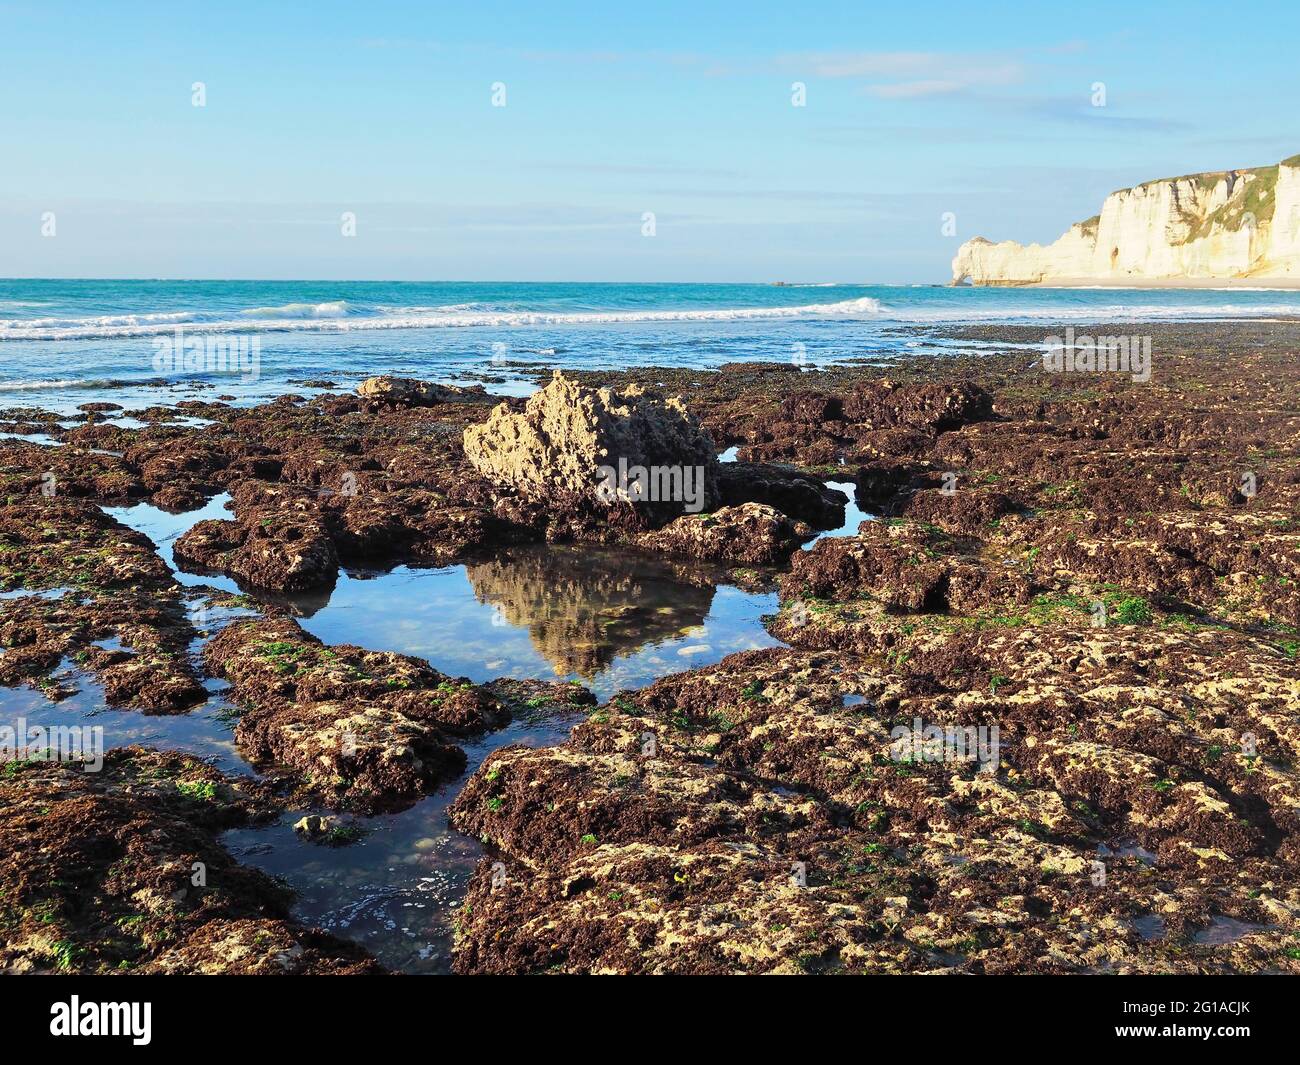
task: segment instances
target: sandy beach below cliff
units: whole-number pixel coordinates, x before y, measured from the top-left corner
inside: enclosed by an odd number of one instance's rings
[[[1133,289],[1272,290],[1287,291],[1300,290],[1300,278],[1186,278],[1113,280],[1093,278],[1061,278],[1048,281],[1027,283],[1019,286],[1008,285],[999,287],[1053,288],[1100,288]]]

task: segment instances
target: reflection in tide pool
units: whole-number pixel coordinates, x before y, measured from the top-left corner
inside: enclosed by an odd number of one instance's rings
[[[437,569],[400,568],[381,574],[345,574],[330,593],[290,601],[305,628],[327,643],[351,643],[377,650],[393,650],[425,658],[441,671],[480,682],[499,677],[580,680],[604,699],[620,688],[640,687],[666,674],[713,663],[736,651],[781,645],[762,628],[761,615],[777,611],[777,594],[752,592],[719,581],[721,574],[705,567],[626,552],[553,545],[514,549],[485,561]]]
[[[329,644],[345,643],[421,656],[442,672],[480,682],[499,677],[580,680],[604,700],[621,688],[642,687],[665,675],[711,664],[736,651],[781,645],[762,628],[761,616],[777,610],[776,592],[751,592],[726,582],[726,570],[632,552],[561,545],[535,545],[461,565],[426,569],[402,567],[383,573],[344,572],[332,590],[287,598],[245,587],[253,598],[288,606],[306,629]],[[290,811],[275,824],[231,831],[223,840],[238,859],[284,879],[297,893],[294,916],[364,945],[386,966],[403,972],[445,972],[449,969],[452,921],[483,848],[449,828],[445,812],[468,778],[493,751],[509,744],[549,745],[563,742],[582,714],[564,713],[515,720],[507,728],[461,744],[468,758],[466,772],[405,812],[346,821],[365,832],[360,841],[338,848],[307,841],[291,828],[303,811]],[[214,758],[225,770],[248,771],[233,747],[227,708],[214,681],[210,703],[188,714],[158,718],[104,709],[92,678],[81,677],[83,695],[54,705],[35,692],[23,693],[23,707],[41,722],[105,720],[107,746],[133,741],[180,748]],[[119,520],[151,537],[174,572],[171,543],[199,519],[229,516],[223,494],[198,511],[175,515],[146,504],[108,510]],[[176,573],[181,583],[237,590],[231,578]],[[216,611],[217,628],[241,611]]]
[[[327,643],[349,643],[375,650],[390,650],[422,657],[443,672],[481,682],[500,677],[580,680],[604,699],[619,689],[641,687],[664,675],[714,663],[737,651],[781,645],[761,625],[761,616],[777,612],[777,593],[748,591],[726,582],[725,569],[628,551],[565,545],[536,545],[508,550],[485,560],[441,568],[398,567],[384,572],[344,571],[333,589],[287,596],[238,585],[233,579],[217,574],[195,575],[176,568],[172,552],[174,541],[201,519],[230,517],[224,492],[198,510],[175,515],[146,503],[103,509],[115,518],[152,539],[179,582],[188,587],[205,585],[289,607],[306,629]]]
[[[873,521],[878,519],[879,515],[861,510],[857,500],[857,487],[855,481],[841,482],[831,480],[825,482],[826,487],[843,493],[849,498],[845,508],[845,519],[839,528],[823,531],[803,545],[803,550],[809,551],[822,539],[857,535],[859,525],[864,521]]]
[[[721,574],[700,566],[630,553],[557,545],[510,549],[489,560],[436,569],[399,568],[382,574],[344,574],[331,592],[289,601],[303,626],[322,640],[418,655],[444,672],[483,681],[502,676],[582,680],[604,699],[620,688],[643,686],[666,674],[710,664],[737,650],[780,645],[761,626],[760,615],[776,611],[776,593],[752,593],[718,581]],[[551,745],[563,742],[581,713],[515,720],[508,728],[462,744],[468,759],[467,772],[406,812],[359,821],[368,835],[350,846],[335,849],[304,841],[291,830],[296,811],[271,828],[231,832],[225,840],[238,858],[286,880],[296,891],[295,916],[365,945],[383,964],[403,972],[445,972],[449,968],[453,919],[482,851],[481,844],[450,829],[445,812],[468,778],[491,752],[509,744]]]
[[[220,492],[199,509],[177,513],[171,512],[143,502],[120,507],[103,507],[104,512],[128,527],[149,537],[158,549],[158,553],[170,568],[177,582],[187,587],[205,585],[233,593],[239,590],[233,579],[217,574],[199,576],[178,570],[173,557],[173,545],[177,539],[200,521],[212,519],[229,519],[233,516],[227,508],[230,498],[229,494]]]

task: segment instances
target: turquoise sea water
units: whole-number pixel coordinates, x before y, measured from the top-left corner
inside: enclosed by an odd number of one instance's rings
[[[294,379],[331,378],[344,385],[374,373],[392,371],[448,381],[485,371],[508,379],[521,361],[576,368],[660,364],[709,367],[740,359],[802,360],[809,365],[855,358],[881,358],[924,343],[910,327],[1006,322],[1043,325],[1046,336],[1072,322],[1252,318],[1300,314],[1300,292],[1241,290],[993,289],[843,285],[730,285],[708,284],[0,280],[0,403],[69,410],[89,399],[109,397],[131,408],[184,397],[198,384],[250,403],[287,390]],[[257,374],[212,372],[210,364],[192,369],[157,362],[165,344],[196,340],[257,342]]]

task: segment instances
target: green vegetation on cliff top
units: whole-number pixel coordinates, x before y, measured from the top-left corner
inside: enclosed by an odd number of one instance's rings
[[[1190,212],[1184,212],[1185,220],[1192,225],[1186,243],[1205,238],[1216,229],[1229,232],[1239,231],[1252,218],[1256,226],[1272,221],[1275,205],[1275,192],[1281,166],[1300,167],[1300,153],[1276,165],[1225,171],[1204,172],[1150,180],[1115,192],[1128,192],[1154,185],[1176,182],[1195,182],[1203,191],[1209,191],[1220,181],[1236,174],[1237,184],[1227,202],[1199,220]],[[1088,235],[1094,235],[1098,231],[1100,216],[1094,216],[1076,224]]]
[[[1240,231],[1251,219],[1256,227],[1270,221],[1273,216],[1276,198],[1275,194],[1280,166],[1270,166],[1243,173],[1242,179],[1226,203],[1202,219],[1188,235],[1187,241],[1191,242],[1208,236],[1216,229],[1232,232]]]

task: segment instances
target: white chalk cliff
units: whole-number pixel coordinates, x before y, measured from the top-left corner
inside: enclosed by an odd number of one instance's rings
[[[1099,215],[1074,225],[1052,245],[995,243],[980,237],[964,242],[952,263],[954,284],[1001,285],[1235,278],[1300,279],[1300,155],[1274,166],[1199,174],[1153,181],[1109,194]]]

